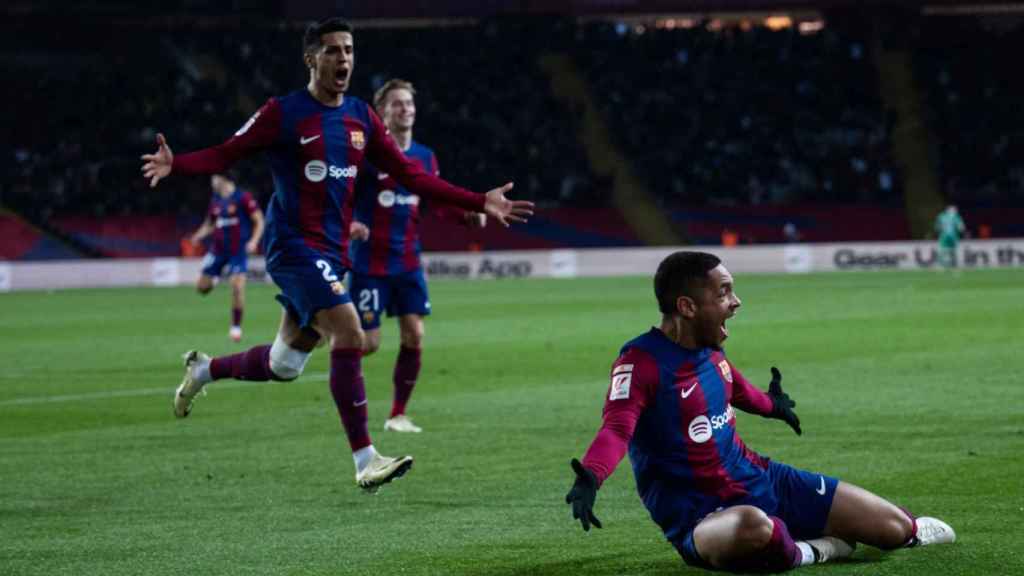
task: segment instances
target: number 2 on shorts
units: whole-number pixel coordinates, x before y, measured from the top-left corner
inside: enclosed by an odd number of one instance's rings
[[[338,277],[333,271],[332,267],[330,265],[327,261],[321,259],[315,262],[316,267],[322,271],[322,275],[325,281],[329,283],[336,282],[338,281]]]

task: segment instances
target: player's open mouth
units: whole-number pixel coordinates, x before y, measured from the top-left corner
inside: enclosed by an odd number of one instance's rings
[[[728,337],[729,333],[726,323],[729,319],[735,316],[735,311],[731,311],[726,318],[724,318],[720,326],[720,330],[721,334],[723,340]]]
[[[343,87],[347,84],[349,76],[350,70],[346,68],[344,69],[337,69],[335,75],[334,81],[336,86]]]

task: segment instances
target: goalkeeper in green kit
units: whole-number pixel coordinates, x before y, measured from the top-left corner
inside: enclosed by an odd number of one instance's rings
[[[956,206],[950,205],[937,216],[935,223],[935,230],[938,236],[939,252],[939,262],[943,269],[948,270],[956,266],[956,259],[957,249],[961,239],[965,234],[966,228]]]

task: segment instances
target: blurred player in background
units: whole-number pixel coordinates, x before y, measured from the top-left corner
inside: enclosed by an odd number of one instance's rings
[[[876,495],[849,483],[775,462],[748,449],[738,435],[733,407],[768,418],[781,419],[801,434],[794,403],[781,387],[781,373],[773,367],[768,393],[754,387],[726,357],[721,346],[729,334],[725,323],[740,307],[731,276],[715,255],[695,252],[675,252],[660,263],[654,283],[663,323],[624,345],[612,368],[602,426],[582,462],[571,460],[577,478],[566,499],[585,530],[602,526],[592,512],[597,491],[628,450],[640,496],[652,517],[689,565],[733,571],[780,571],[850,555],[857,541],[884,549],[953,542],[954,530],[938,519],[915,516]]]
[[[215,173],[211,178],[212,195],[206,216],[201,225],[190,238],[192,244],[197,245],[209,236],[213,236],[208,252],[202,263],[203,267],[196,286],[198,292],[204,296],[214,288],[214,279],[226,274],[229,278],[232,289],[232,318],[228,336],[237,343],[242,337],[241,325],[244,307],[244,300],[247,266],[247,255],[257,253],[264,226],[263,214],[256,201],[249,192],[241,190],[229,176]]]
[[[357,485],[371,490],[404,474],[412,465],[412,456],[386,457],[376,452],[367,429],[367,402],[361,364],[365,338],[358,316],[341,280],[350,266],[348,247],[355,179],[369,161],[414,193],[488,214],[504,225],[532,214],[532,202],[507,200],[505,193],[513,187],[510,183],[481,195],[458,187],[428,173],[399,150],[374,111],[363,101],[345,95],[354,65],[353,27],[341,19],[330,19],[309,26],[303,38],[303,59],[310,76],[306,88],[268,101],[226,143],[176,157],[160,133],[156,153],[144,155],[142,172],[152,187],[173,172],[188,174],[219,174],[239,159],[266,152],[276,187],[265,218],[267,271],[282,292],[277,297],[284,309],[275,342],[237,354],[213,359],[194,350],[185,354],[186,373],[174,396],[174,412],[179,418],[189,415],[195,395],[209,382],[227,378],[256,381],[293,380],[301,374],[313,349],[322,338],[330,341],[330,388],[353,454]]]
[[[949,205],[937,216],[934,225],[938,240],[938,251],[940,264],[946,271],[956,267],[957,251],[961,238],[965,235],[966,227],[955,205]]]
[[[422,431],[406,414],[406,408],[419,375],[424,328],[423,317],[430,314],[431,310],[424,272],[421,265],[419,227],[420,218],[427,208],[420,198],[399,184],[388,174],[369,166],[358,177],[354,219],[351,229],[352,270],[350,287],[366,337],[366,355],[379,350],[381,339],[381,316],[386,311],[389,317],[397,316],[400,333],[400,348],[393,372],[394,395],[390,416],[385,423],[385,430],[417,433]],[[438,162],[432,150],[411,138],[415,118],[415,89],[410,82],[392,78],[380,87],[374,97],[374,106],[401,151],[428,172],[439,176]],[[435,215],[466,226],[483,227],[487,223],[485,214],[448,206],[433,206],[431,212]]]

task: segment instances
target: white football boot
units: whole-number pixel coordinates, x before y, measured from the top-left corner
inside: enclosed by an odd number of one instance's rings
[[[916,520],[917,530],[915,536],[917,541],[916,545],[923,546],[938,544],[954,543],[956,539],[955,533],[951,526],[939,519],[932,517],[918,517]]]
[[[422,432],[422,428],[416,425],[404,414],[399,414],[394,417],[387,419],[384,424],[385,431],[391,431],[413,433],[418,433]]]
[[[231,326],[229,330],[229,338],[236,343],[241,341],[242,337],[242,330],[240,326]]]
[[[824,563],[851,556],[856,547],[855,543],[851,544],[839,538],[828,536],[807,540],[806,543],[812,547],[815,555],[815,563]]]
[[[404,475],[412,466],[414,459],[410,456],[395,458],[375,454],[370,462],[360,471],[356,472],[356,482],[358,486],[371,493],[376,492],[379,487],[392,481]]]
[[[175,393],[173,404],[175,416],[179,418],[187,417],[191,411],[194,397],[203,389],[204,385],[195,378],[194,369],[196,365],[210,362],[210,356],[195,350],[190,350],[183,355],[185,370],[185,374],[181,383]]]

